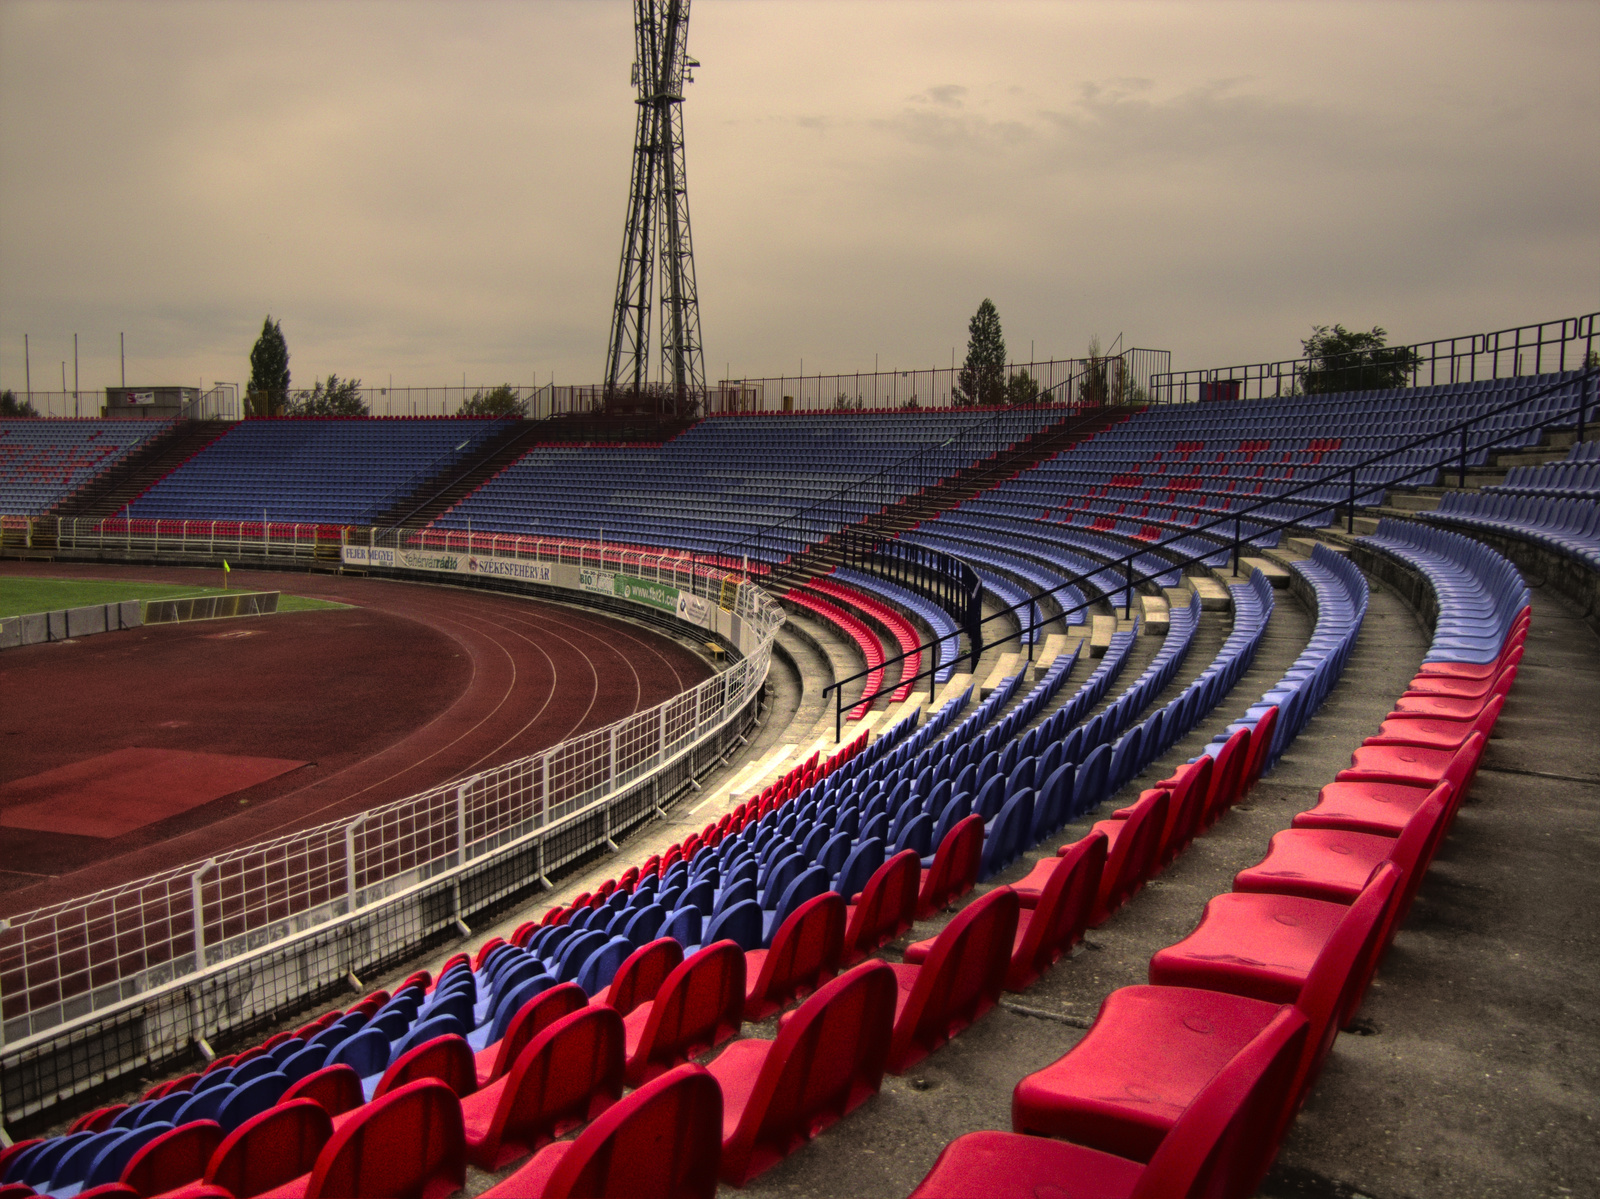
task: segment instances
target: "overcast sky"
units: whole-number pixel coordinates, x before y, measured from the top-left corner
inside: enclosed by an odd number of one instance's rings
[[[930,3],[694,0],[688,48],[702,63],[685,108],[689,186],[708,377],[866,370],[947,365],[979,300],[995,299],[1013,358],[1079,355],[1090,335],[1171,350],[1180,369],[1292,356],[1314,323],[1383,324],[1397,341],[1488,330],[1600,309],[1600,3],[1548,3]],[[34,388],[57,388],[77,331],[84,389],[118,383],[118,332],[126,334],[130,384],[241,382],[264,314],[282,318],[297,386],[333,371],[377,386],[600,381],[620,248],[634,128],[632,10],[626,0],[394,2],[250,0],[0,3],[0,385],[23,389],[23,333],[30,335]]]

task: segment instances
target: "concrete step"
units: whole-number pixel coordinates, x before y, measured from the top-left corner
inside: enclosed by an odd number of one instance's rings
[[[1090,621],[1089,651],[1092,658],[1103,657],[1118,626],[1118,617],[1103,615],[1092,615]]]
[[[1041,673],[1046,672],[1060,655],[1069,655],[1084,641],[1083,634],[1064,634],[1056,633],[1047,635],[1040,644],[1036,661],[1036,669]]]
[[[999,687],[1007,678],[1019,674],[1024,674],[1029,666],[1024,654],[1017,652],[1009,652],[1001,656],[996,665],[979,689],[979,698],[985,698]]]
[[[1252,568],[1259,570],[1264,574],[1274,589],[1286,588],[1290,580],[1290,574],[1286,569],[1276,563],[1261,557],[1243,557],[1241,561],[1241,570]]]
[[[1140,601],[1143,619],[1143,630],[1146,635],[1164,635],[1170,630],[1170,610],[1167,600],[1163,597],[1148,595],[1140,595]]]
[[[1225,610],[1231,607],[1232,597],[1226,586],[1209,575],[1193,575],[1187,577],[1186,581],[1194,591],[1200,595],[1202,611]]]
[[[1442,496],[1395,491],[1388,494],[1386,507],[1409,511],[1427,511],[1436,510]]]

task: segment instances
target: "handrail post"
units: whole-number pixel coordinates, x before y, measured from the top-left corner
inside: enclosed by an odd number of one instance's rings
[[[1133,593],[1133,558],[1130,553],[1126,565],[1126,575],[1125,602],[1124,619],[1130,619]]]
[[[835,744],[842,742],[842,688],[835,684],[836,706],[836,717]]]
[[[1458,488],[1465,489],[1465,475],[1467,463],[1468,429],[1468,424],[1463,424],[1461,431],[1461,445],[1458,472]]]
[[[1236,578],[1239,574],[1239,569],[1241,554],[1240,527],[1240,519],[1236,516],[1234,520],[1234,525],[1232,575]]]
[[[1356,467],[1353,463],[1350,470],[1350,477],[1349,498],[1347,510],[1347,534],[1353,535],[1356,500]]]

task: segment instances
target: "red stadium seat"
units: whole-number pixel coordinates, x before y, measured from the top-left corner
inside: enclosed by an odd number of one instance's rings
[[[722,1092],[704,1067],[685,1063],[637,1089],[596,1118],[576,1139],[548,1144],[529,1163],[483,1194],[484,1199],[576,1199],[581,1196],[631,1196],[667,1199],[711,1199],[717,1189],[722,1137]]]
[[[188,1123],[161,1134],[136,1150],[121,1173],[120,1181],[141,1195],[154,1195],[180,1187],[202,1178],[212,1157],[223,1139],[223,1130],[214,1120],[200,1120]]]
[[[848,907],[848,923],[844,934],[842,963],[849,964],[858,961],[893,940],[911,927],[915,915],[920,877],[920,860],[915,850],[907,849],[888,859],[871,876],[861,892]]]
[[[1125,819],[1098,821],[1092,828],[1107,837],[1107,857],[1090,922],[1095,928],[1102,924],[1142,887],[1152,871],[1160,849],[1160,840],[1166,827],[1170,796],[1165,790],[1147,790],[1129,810]]]
[[[642,1004],[626,1017],[626,1076],[630,1087],[639,1085],[735,1036],[741,1024],[745,992],[745,954],[734,941],[721,941],[694,952],[668,976],[655,999]]]
[[[443,1199],[465,1184],[465,1145],[460,1104],[447,1086],[435,1079],[420,1079],[366,1105],[334,1133],[318,1157],[310,1174],[269,1192],[268,1199],[289,1199],[296,1195],[309,1199],[361,1199],[410,1194],[425,1199]]]
[[[893,1037],[886,1068],[900,1074],[993,1008],[997,1003],[1007,975],[1019,912],[1017,896],[1009,887],[1000,886],[966,906],[939,934],[924,963],[892,965],[898,986]]]
[[[981,816],[974,815],[965,818],[954,826],[936,849],[932,865],[922,871],[920,888],[915,914],[917,919],[927,919],[971,891],[976,884],[981,862],[984,837],[984,824]]]
[[[1238,799],[1242,772],[1249,755],[1250,732],[1249,728],[1241,728],[1232,735],[1216,755],[1212,771],[1210,788],[1200,826],[1202,830],[1211,827]]]
[[[1259,1143],[1262,1120],[1284,1105],[1293,1063],[1300,1055],[1306,1032],[1305,1019],[1295,1008],[1286,1006],[1200,1089],[1174,1121],[1146,1163],[1050,1138],[995,1132],[969,1133],[948,1145],[911,1199],[1035,1199],[1047,1195],[1068,1199],[1176,1199],[1188,1196],[1228,1196],[1251,1193],[1229,1183],[1258,1171],[1264,1154]]]
[[[524,1047],[544,1028],[586,1005],[587,997],[577,983],[563,983],[542,992],[526,1003],[512,1018],[503,1037],[476,1053],[474,1062],[477,1087],[481,1088],[508,1073]]]
[[[473,1052],[464,1037],[453,1034],[446,1034],[421,1043],[408,1050],[388,1066],[373,1092],[372,1098],[377,1099],[405,1084],[420,1078],[435,1078],[446,1083],[459,1098],[477,1091]]]
[[[280,1103],[301,1098],[313,1099],[333,1118],[360,1107],[365,1101],[360,1077],[351,1066],[341,1063],[317,1070],[294,1083],[280,1096]]]
[[[539,1033],[519,1055],[509,1074],[460,1102],[469,1160],[484,1170],[497,1170],[599,1114],[621,1097],[623,1086],[623,1018],[608,1006],[586,1006],[560,1019]]]
[[[874,960],[858,966],[823,986],[780,1024],[776,1040],[735,1040],[708,1068],[721,1087],[724,1105],[721,1177],[732,1186],[743,1186],[880,1090],[894,1015],[896,982],[889,966]]]
[[[228,1134],[213,1155],[203,1175],[204,1183],[219,1186],[237,1197],[263,1194],[309,1174],[322,1150],[334,1133],[330,1115],[312,1099],[286,1100],[253,1117]]]
[[[672,937],[662,937],[637,949],[623,961],[607,990],[595,997],[589,1002],[606,1004],[625,1016],[657,995],[666,978],[683,960],[682,945]]]
[[[747,983],[743,1014],[744,1021],[759,1021],[800,995],[813,991],[833,977],[842,961],[847,905],[835,892],[826,892],[803,903],[775,933],[770,948],[745,951]]]

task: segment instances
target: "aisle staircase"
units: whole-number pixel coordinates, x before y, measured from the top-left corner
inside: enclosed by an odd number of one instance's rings
[[[47,514],[66,520],[74,519],[95,520],[114,516],[159,481],[234,427],[235,422],[216,420],[185,420],[177,421],[172,429],[155,437],[54,506]]]

